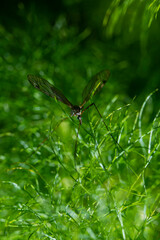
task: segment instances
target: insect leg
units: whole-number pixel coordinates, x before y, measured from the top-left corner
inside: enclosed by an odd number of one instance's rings
[[[35,153],[37,152],[40,147],[41,149],[41,145],[42,147],[43,145],[49,138],[52,133],[58,128],[61,123],[67,119],[69,119],[67,117],[62,119],[61,118],[60,122],[57,123],[53,130],[51,130],[50,135],[45,138],[41,143],[39,143],[35,150],[30,154],[30,157]]]
[[[77,148],[78,136],[81,124],[81,122],[79,122],[79,125],[76,137],[75,148],[74,155],[74,159],[76,159]]]
[[[94,106],[99,115],[102,120],[104,125],[109,133],[113,140],[117,145],[122,152],[124,152],[124,155],[126,159],[126,155],[125,151],[117,141],[114,137],[110,131],[110,130],[103,118],[96,105],[94,104],[96,103],[93,103],[91,104],[86,108],[82,111],[82,113],[88,109],[92,106]]]

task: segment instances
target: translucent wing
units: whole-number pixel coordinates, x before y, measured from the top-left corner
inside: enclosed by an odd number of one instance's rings
[[[73,108],[73,106],[66,97],[62,94],[60,90],[55,87],[46,80],[40,77],[39,77],[29,74],[27,77],[30,83],[36,88],[40,91],[53,98],[55,98],[63,103],[67,105],[71,108]]]
[[[81,107],[91,98],[102,88],[107,81],[109,77],[110,73],[108,70],[104,70],[100,72],[93,76],[84,89],[82,95],[83,99],[83,103],[82,101]]]

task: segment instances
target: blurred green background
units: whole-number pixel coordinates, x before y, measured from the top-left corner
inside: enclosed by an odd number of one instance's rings
[[[126,1],[116,0],[105,1],[83,0],[35,1],[23,1],[13,0],[0,2],[0,91],[1,101],[0,128],[1,126],[0,140],[1,146],[0,150],[1,188],[0,192],[1,200],[1,239],[19,239],[20,234],[24,233],[24,239],[31,239],[35,230],[23,230],[33,224],[25,219],[32,219],[27,217],[18,222],[20,205],[26,201],[25,191],[32,195],[33,189],[44,194],[46,201],[53,201],[47,199],[46,186],[54,180],[62,183],[61,187],[72,186],[58,162],[55,167],[52,161],[57,159],[48,144],[38,150],[36,148],[43,141],[50,130],[54,128],[61,118],[71,113],[66,106],[57,104],[54,100],[40,93],[31,86],[27,79],[29,73],[41,76],[51,82],[64,93],[67,98],[74,104],[81,104],[81,94],[88,80],[95,74],[104,69],[110,70],[111,74],[109,81],[100,94],[94,99],[106,117],[117,108],[127,105],[135,96],[134,106],[130,111],[135,113],[143,103],[146,97],[160,86],[160,16],[159,11],[160,5],[159,1],[133,0]],[[146,236],[140,233],[130,234],[126,237],[123,231],[114,229],[114,219],[110,235],[105,234],[105,229],[97,234],[92,232],[97,226],[99,218],[93,220],[95,226],[91,227],[88,221],[88,229],[84,224],[81,231],[69,228],[64,229],[65,221],[59,220],[60,216],[55,214],[60,225],[57,231],[50,228],[51,221],[45,224],[46,235],[39,235],[32,239],[55,239],[71,239],[71,234],[66,237],[65,230],[75,234],[72,239],[160,239],[160,234],[155,238],[154,229]],[[59,144],[65,144],[68,152],[66,165],[73,170],[73,159],[74,145],[78,123],[74,121],[64,122],[57,132],[56,140],[52,139],[52,144],[59,149]],[[158,90],[152,97],[144,118],[145,130],[152,122],[159,109],[160,94]],[[91,109],[91,117],[83,116],[84,125],[82,132],[81,141],[85,146],[85,128],[88,132],[87,123],[89,117],[91,122],[93,112]],[[32,172],[34,167],[38,169],[40,179],[32,173],[30,177],[17,170],[25,168]],[[115,127],[121,125],[121,121],[125,114],[123,113],[115,119]],[[85,164],[88,154],[85,151],[80,161]],[[68,200],[70,193],[64,193],[66,204],[73,201]],[[87,196],[82,207],[89,209]],[[44,202],[44,206],[49,214],[50,207],[48,203]],[[17,192],[20,187],[24,189],[22,195]],[[60,180],[56,180],[58,171],[62,171],[59,175]],[[32,156],[32,150],[36,150],[36,156]],[[58,199],[58,184],[55,191]],[[66,153],[59,150],[59,156]],[[26,236],[25,231],[29,231],[31,235]],[[110,102],[110,111],[106,110]],[[132,125],[128,122],[127,130]],[[135,168],[140,169],[135,161]],[[49,183],[43,182],[44,177]],[[85,234],[79,238],[81,232]],[[28,168],[22,164],[28,164]],[[159,168],[155,164],[154,169]],[[158,180],[156,188],[158,188],[159,180]],[[88,179],[86,174],[84,180]],[[134,216],[132,212],[130,219]],[[13,184],[16,189],[12,189]],[[104,204],[104,198],[101,203]],[[140,228],[143,229],[143,223]],[[104,135],[103,131],[100,136]],[[157,230],[156,221],[155,228]],[[62,229],[64,230],[61,236]]]

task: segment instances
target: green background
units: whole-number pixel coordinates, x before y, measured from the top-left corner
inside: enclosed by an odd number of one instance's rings
[[[1,128],[0,139],[0,202],[1,206],[0,219],[0,239],[7,239],[160,239],[159,223],[159,186],[160,182],[159,157],[159,107],[160,95],[158,90],[160,83],[160,30],[159,1],[132,0],[128,1],[115,0],[107,1],[83,0],[39,1],[13,1],[1,2],[0,13],[0,91],[1,103],[0,124]],[[96,104],[112,134],[123,150],[119,148],[117,143],[112,139],[95,109],[93,108],[83,114],[82,124],[77,142],[76,156],[74,156],[78,125],[77,118],[70,118],[70,108],[44,95],[32,87],[27,79],[27,74],[35,74],[48,80],[63,92],[66,97],[74,104],[79,105],[82,101],[82,92],[90,78],[95,74],[104,69],[109,70],[111,74],[108,82],[93,100]]]

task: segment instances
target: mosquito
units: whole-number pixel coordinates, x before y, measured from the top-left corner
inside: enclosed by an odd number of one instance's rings
[[[74,105],[66,98],[62,92],[53,85],[51,84],[46,80],[40,77],[30,74],[27,77],[30,83],[36,88],[40,91],[49,96],[53,98],[55,98],[59,101],[67,105],[71,110],[71,116],[76,116],[79,121],[79,126],[78,131],[79,133],[80,126],[82,123],[82,117],[81,117],[84,112],[92,106],[94,106],[99,115],[103,122],[106,128],[113,140],[118,146],[122,151],[124,151],[123,149],[110,132],[110,131],[95,103],[91,103],[90,105],[85,108],[84,107],[85,104],[105,85],[109,78],[110,74],[109,70],[104,70],[97,73],[97,74],[93,76],[84,89],[82,95],[83,100],[81,104],[79,105]]]

